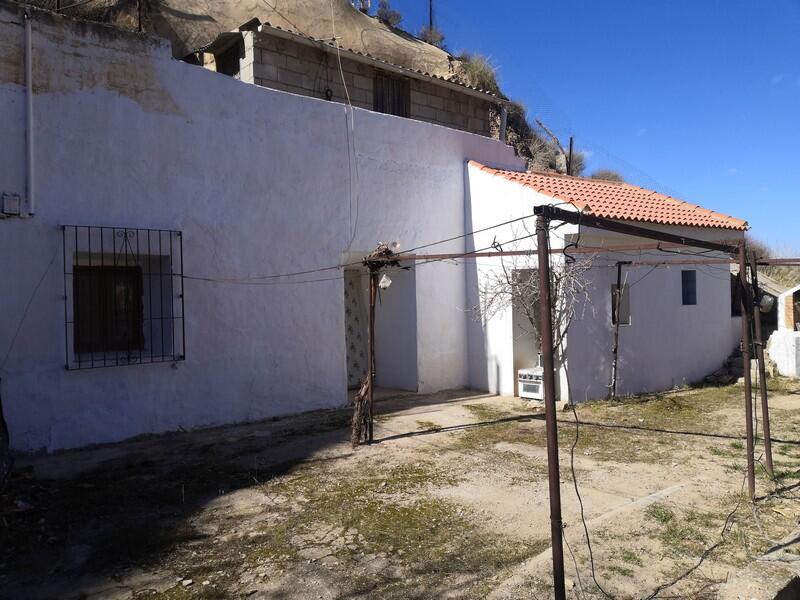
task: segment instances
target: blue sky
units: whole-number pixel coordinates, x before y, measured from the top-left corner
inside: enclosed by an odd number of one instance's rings
[[[487,55],[498,69],[503,90],[565,139],[574,134],[577,146],[588,153],[588,172],[605,167],[621,171],[628,181],[750,221],[753,234],[778,250],[800,252],[800,155],[800,0],[658,0],[508,1],[435,0],[435,16],[450,51],[469,50]],[[427,0],[394,0],[390,3],[404,15],[403,27],[414,32],[427,21]]]

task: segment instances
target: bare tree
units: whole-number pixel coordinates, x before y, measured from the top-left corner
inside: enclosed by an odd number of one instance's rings
[[[388,25],[395,28],[399,27],[403,18],[400,12],[391,8],[389,0],[380,0],[378,4],[376,15],[379,19]]]
[[[443,49],[445,46],[444,42],[445,38],[444,34],[434,26],[426,25],[421,28],[417,37],[422,40],[430,44]]]
[[[625,182],[623,175],[616,171],[611,169],[599,169],[589,176],[593,179],[621,182]]]
[[[538,273],[538,260],[533,249],[529,255],[509,257],[501,257],[499,268],[482,270],[484,277],[479,285],[480,315],[486,320],[509,308],[518,310],[525,319],[534,337],[537,351],[541,352],[541,337],[539,331],[540,309],[540,291]],[[574,316],[591,306],[586,272],[592,267],[593,256],[585,254],[570,256],[567,248],[564,253],[551,255],[551,288],[554,346],[557,364],[561,363],[564,357],[567,330]],[[532,234],[526,225],[515,231],[514,239],[530,239]],[[516,250],[520,248],[501,248],[497,249]]]

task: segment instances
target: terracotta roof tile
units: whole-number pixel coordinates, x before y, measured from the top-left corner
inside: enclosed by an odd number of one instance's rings
[[[518,183],[550,197],[573,205],[580,210],[599,217],[614,219],[662,224],[742,230],[749,229],[746,221],[723,214],[643,188],[626,183],[568,176],[550,172],[518,172],[491,168],[470,160],[471,165],[484,171]]]

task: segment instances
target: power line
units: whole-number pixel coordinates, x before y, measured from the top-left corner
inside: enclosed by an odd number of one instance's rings
[[[349,197],[351,237],[344,252],[348,252],[351,248],[356,236],[359,216],[360,190],[358,167],[358,158],[355,137],[354,111],[344,75],[341,54],[341,46],[336,35],[335,22],[335,14],[333,0],[329,1],[332,26],[332,39],[335,44],[339,71],[347,103],[345,110],[348,151]],[[355,221],[353,219],[353,191],[355,186]],[[353,179],[353,173],[355,173],[355,185]]]
[[[235,283],[254,282],[273,279],[279,279],[339,270],[351,266],[361,266],[362,260],[346,263],[297,271],[241,277],[212,277],[183,275],[187,279],[225,283]],[[532,217],[532,214],[498,223],[476,230],[441,240],[432,242],[398,253],[402,256],[419,249],[430,247],[481,233]]]
[[[69,5],[57,8],[57,12],[81,6],[97,0],[81,0]]]
[[[219,279],[207,277],[201,277],[185,275],[182,278],[197,281],[215,283],[239,285],[252,286],[290,285],[298,285],[322,282],[329,281],[342,280],[343,276],[295,281],[266,281],[262,282],[252,281],[241,281],[226,279]]]

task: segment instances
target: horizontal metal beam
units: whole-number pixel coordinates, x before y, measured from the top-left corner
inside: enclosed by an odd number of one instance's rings
[[[662,232],[609,219],[572,211],[568,211],[547,205],[534,207],[534,215],[540,215],[549,220],[555,220],[633,236],[673,243],[683,246],[703,248],[730,254],[737,253],[739,246],[714,242]]]

